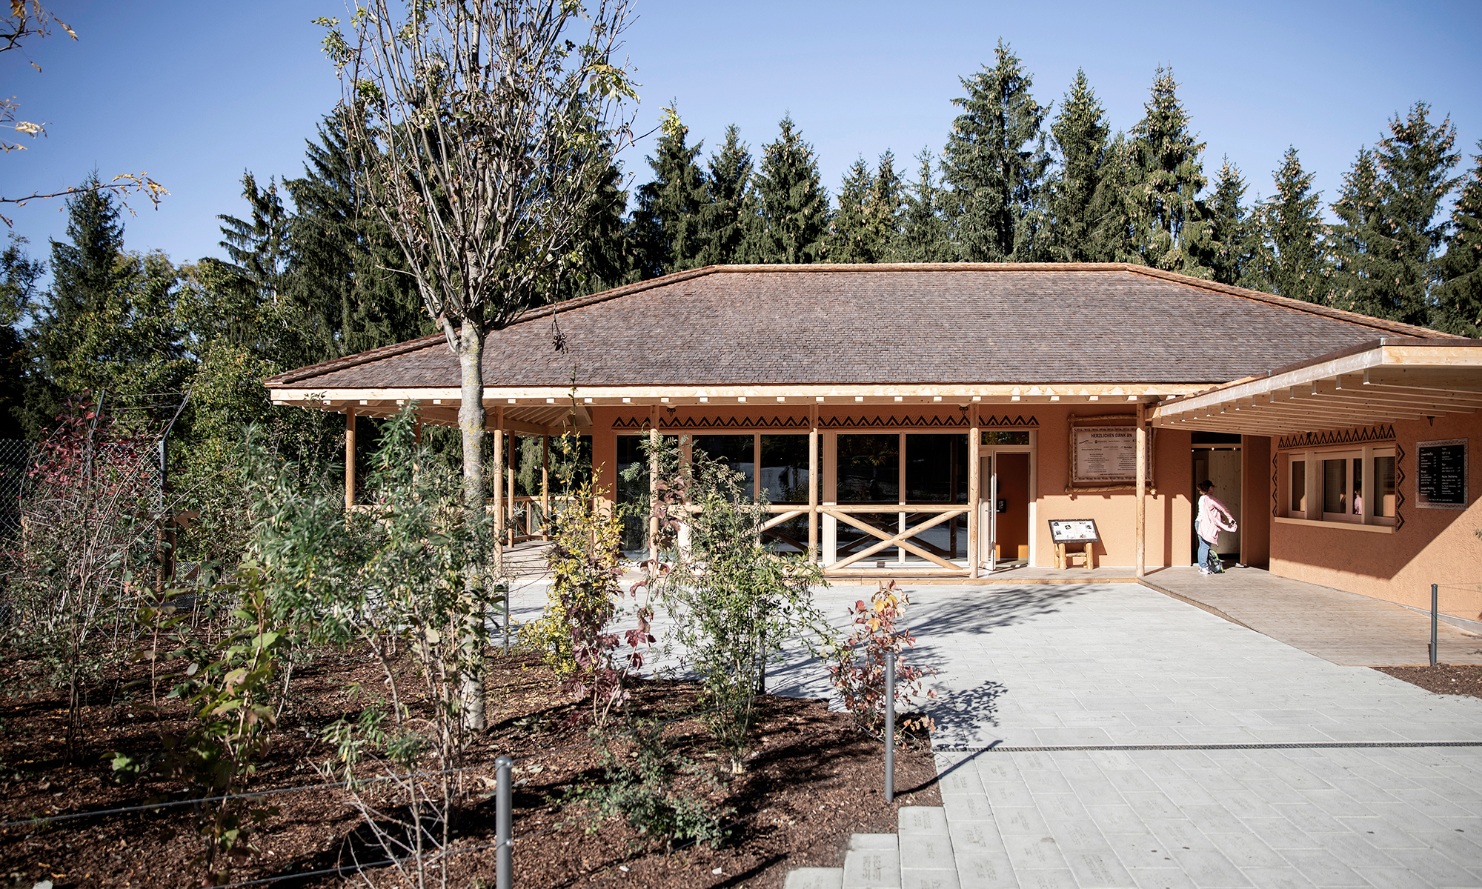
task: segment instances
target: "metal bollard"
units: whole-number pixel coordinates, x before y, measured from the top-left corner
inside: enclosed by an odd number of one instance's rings
[[[496,759],[496,889],[512,889],[512,783],[511,776],[513,760],[510,756],[501,756]]]
[[[1437,666],[1438,656],[1437,648],[1438,644],[1438,584],[1431,584],[1431,607],[1430,650],[1429,662],[1431,667]]]
[[[896,653],[888,650],[885,657],[886,684],[885,697],[885,800],[888,804],[893,802],[894,794],[895,711],[894,707],[895,689],[895,675]]]

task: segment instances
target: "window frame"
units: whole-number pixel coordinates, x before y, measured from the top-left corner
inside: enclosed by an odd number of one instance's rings
[[[1386,496],[1394,496],[1398,491],[1380,492],[1375,488],[1380,476],[1375,467],[1379,459],[1393,459],[1398,470],[1398,448],[1393,444],[1372,446],[1351,446],[1291,451],[1285,454],[1282,479],[1284,490],[1280,501],[1282,508],[1274,518],[1280,523],[1296,523],[1392,533],[1398,523],[1395,516],[1376,515],[1375,506]],[[1327,511],[1327,463],[1342,460],[1343,464],[1342,500],[1345,509],[1338,512]],[[1360,498],[1360,511],[1354,512],[1351,506],[1356,490]],[[1299,494],[1295,484],[1299,466],[1304,488]]]

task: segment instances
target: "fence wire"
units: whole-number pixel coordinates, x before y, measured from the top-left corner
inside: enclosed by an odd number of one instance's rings
[[[0,439],[0,537],[16,534],[20,529],[20,499],[23,493],[25,479],[33,457],[33,446],[29,441],[13,439]]]

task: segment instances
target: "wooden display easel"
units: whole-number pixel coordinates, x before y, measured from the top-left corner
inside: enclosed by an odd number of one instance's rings
[[[1067,569],[1071,560],[1080,557],[1084,559],[1084,565],[1087,570],[1095,568],[1093,545],[1099,541],[1099,533],[1093,519],[1053,520],[1049,520],[1051,534],[1055,549],[1055,567],[1058,571]]]

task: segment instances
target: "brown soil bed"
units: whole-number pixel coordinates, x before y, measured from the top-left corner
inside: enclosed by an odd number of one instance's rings
[[[1482,665],[1451,665],[1439,664],[1434,667],[1427,666],[1415,667],[1376,667],[1379,671],[1435,693],[1482,697]]]
[[[634,692],[628,711],[663,724],[665,745],[698,766],[680,790],[729,811],[722,845],[682,844],[676,849],[637,831],[621,818],[599,818],[569,791],[605,783],[601,754],[578,715],[582,708],[558,692],[549,671],[526,658],[495,656],[488,681],[490,730],[476,741],[468,757],[467,798],[455,823],[454,855],[448,859],[449,886],[494,886],[494,758],[507,754],[516,760],[514,869],[518,887],[619,886],[623,887],[724,886],[780,887],[792,867],[841,865],[849,834],[892,831],[901,805],[940,805],[932,757],[923,743],[897,753],[896,803],[883,802],[883,747],[819,701],[762,697],[745,772],[735,777],[697,719],[684,715],[694,704],[694,688],[680,683],[643,682]],[[17,696],[14,663],[0,665],[0,822],[25,822],[0,828],[0,886],[27,889],[45,879],[57,886],[160,887],[208,885],[196,819],[190,807],[142,808],[192,796],[182,785],[148,777],[126,785],[113,780],[110,764],[114,751],[150,752],[186,726],[180,705],[147,706],[147,694],[125,705],[88,707],[81,753],[71,764],[63,756],[65,705],[57,698]],[[227,882],[299,887],[365,885],[361,875],[302,875],[386,856],[364,844],[364,825],[342,789],[319,787],[265,797],[270,810],[251,835],[254,852],[230,863]],[[259,790],[322,784],[313,766],[331,754],[319,737],[321,728],[359,705],[346,702],[347,683],[378,691],[385,681],[373,659],[342,654],[325,657],[302,669],[271,749],[250,787]],[[368,874],[373,885],[400,885],[395,869],[383,866]],[[41,819],[80,812],[84,817],[59,821]]]

